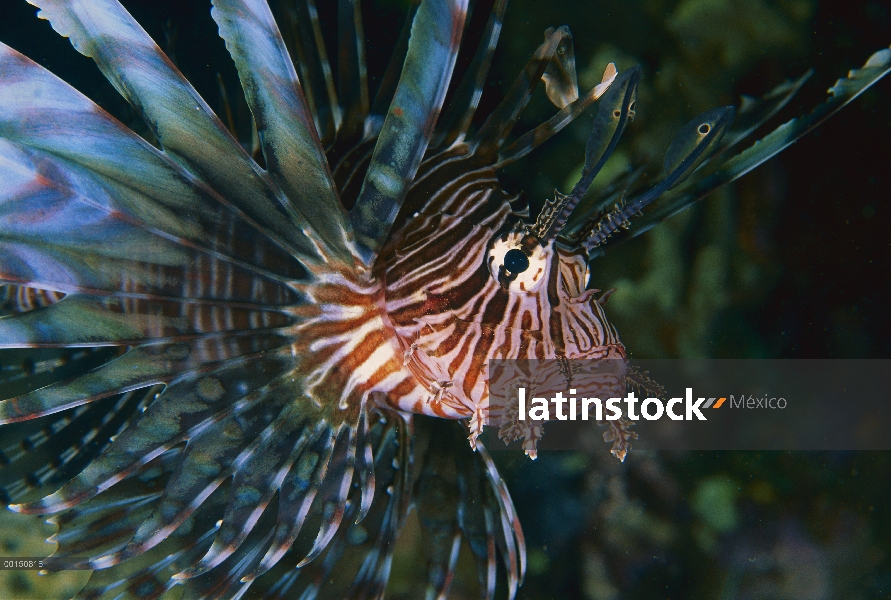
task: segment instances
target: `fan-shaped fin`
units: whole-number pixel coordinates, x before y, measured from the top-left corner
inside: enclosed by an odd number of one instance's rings
[[[298,410],[285,410],[264,434],[265,438],[240,462],[236,462],[234,476],[228,505],[219,530],[210,549],[195,565],[178,575],[178,579],[190,578],[203,574],[221,563],[239,548],[254,528],[290,470],[309,440],[311,430],[306,424],[306,413]]]
[[[296,210],[325,244],[327,252],[351,264],[349,252],[350,225],[335,188],[327,160],[296,72],[266,0],[214,0],[212,14],[238,70],[247,101],[255,120],[268,171],[290,200]]]
[[[466,13],[467,0],[424,0],[415,16],[405,64],[394,98],[378,139],[373,156],[358,199],[350,216],[363,259],[367,265],[372,264],[377,252],[384,243],[426,150],[451,78]]]
[[[369,113],[369,99],[365,53],[365,39],[362,21],[361,0],[339,0],[338,21],[338,48],[339,52],[338,69],[338,95],[344,120],[338,132],[338,142],[348,141],[352,144],[358,142],[364,135],[365,121]]]
[[[307,243],[305,232],[312,224],[305,214],[298,214],[280,190],[247,154],[194,89],[138,24],[116,0],[31,0],[32,4],[41,9],[39,16],[48,20],[58,32],[71,39],[72,45],[81,53],[94,59],[105,76],[143,117],[166,152],[177,159],[250,217],[286,240],[308,260],[318,259],[311,244]]]
[[[286,338],[273,334],[258,334],[253,333],[223,338],[182,343],[147,345],[130,349],[124,355],[72,380],[55,383],[19,397],[0,401],[0,424],[8,424],[44,416],[92,402],[116,394],[193,375],[212,364],[282,347],[288,343]]]
[[[288,473],[280,490],[278,516],[271,544],[255,569],[245,577],[247,581],[253,580],[273,567],[291,547],[299,534],[319,490],[327,475],[331,457],[334,450],[337,434],[325,421],[319,421],[307,448],[301,455]]]
[[[380,431],[375,453],[376,479],[384,484],[380,487],[384,492],[376,495],[370,511],[359,531],[376,531],[377,535],[368,537],[366,543],[354,545],[364,556],[352,585],[354,597],[364,599],[380,598],[386,587],[397,537],[401,529],[408,510],[411,496],[412,456],[412,420],[398,415],[388,415],[385,422],[379,421],[374,431]]]
[[[181,449],[174,449],[157,457],[109,490],[63,513],[49,518],[46,522],[58,525],[59,532],[50,537],[51,541],[58,542],[58,547],[53,556],[89,558],[101,556],[126,544],[144,520],[150,516],[154,505],[161,496],[170,474],[181,457]]]
[[[183,452],[183,458],[167,484],[160,500],[150,517],[143,522],[125,548],[95,560],[96,566],[100,568],[120,562],[141,554],[159,544],[185,521],[223,482],[231,477],[255,452],[266,450],[266,442],[280,425],[276,422],[289,399],[285,394],[267,396],[262,403],[256,403],[234,412],[217,423],[190,437]],[[243,490],[233,489],[230,484],[229,497],[237,502],[245,501]],[[255,517],[262,515],[262,508]]]
[[[507,6],[507,0],[496,0],[480,44],[467,71],[449,104],[438,128],[439,132],[434,138],[431,147],[450,147],[453,143],[462,141],[468,130],[479,103],[494,53],[500,34],[505,11]]]
[[[8,199],[14,189],[12,182],[35,186],[33,193],[52,193],[64,195],[66,190],[85,192],[84,199],[148,230],[183,240],[290,277],[298,277],[301,271],[291,253],[316,256],[312,241],[298,235],[291,242],[254,222],[176,163],[127,129],[78,92],[40,66],[6,46],[0,44],[0,124],[4,179],[12,184],[2,190]],[[251,244],[232,244],[233,239],[252,240]]]
[[[354,472],[356,453],[356,429],[355,424],[344,424],[339,434],[335,440],[335,449],[328,468],[330,473],[325,482],[327,489],[320,493],[317,500],[321,509],[323,522],[310,550],[304,558],[297,564],[297,568],[301,568],[312,561],[324,551],[337,532],[343,520],[344,514],[347,509],[347,500],[352,484]],[[363,406],[359,411],[365,411]]]
[[[289,351],[278,351],[230,360],[221,367],[196,374],[189,374],[174,382],[149,406],[136,423],[120,434],[100,457],[58,491],[38,501],[16,507],[19,512],[43,514],[59,512],[95,496],[165,451],[206,431],[210,431],[224,438],[226,431],[218,424],[233,415],[258,410],[257,405],[266,406],[273,412],[274,406],[293,400],[293,375],[287,374],[293,362]],[[271,374],[287,373],[269,384]],[[213,461],[212,453],[207,459]]]
[[[178,566],[189,563],[202,554],[210,544],[217,529],[217,523],[224,507],[227,490],[224,486],[206,500],[190,519],[187,525],[179,528],[162,543],[140,556],[108,568],[95,570],[84,589],[77,595],[76,599],[141,600],[160,597],[177,582],[169,577],[178,570]],[[126,542],[150,513],[158,494],[144,497],[152,503],[141,502],[137,505],[111,500],[119,497],[126,502],[126,496],[114,496],[115,489],[131,482],[130,495],[138,497],[140,486],[162,490],[179,458],[177,451],[159,457],[160,463],[150,463],[136,474],[103,494],[85,504],[92,512],[86,515],[80,535],[84,537],[108,535],[108,544],[115,543],[117,547]],[[70,548],[68,556],[95,556],[105,548],[107,544],[102,547]],[[97,514],[96,509],[106,496],[112,497],[104,503],[109,508]],[[83,512],[81,506],[65,514]],[[66,523],[60,518],[60,526],[65,528]]]
[[[181,340],[226,332],[251,331],[284,327],[294,323],[293,319],[282,312],[211,304],[183,303],[158,299],[144,300],[136,298],[98,298],[82,295],[70,295],[61,301],[38,311],[0,318],[0,347],[36,347],[130,345],[148,341]]]
[[[95,410],[80,410],[46,419],[16,429],[30,430],[30,434],[22,438],[15,447],[8,446],[2,451],[9,463],[0,470],[0,487],[3,504],[28,502],[43,496],[48,488],[56,489],[81,470],[105,449],[108,443],[133,421],[150,401],[151,396],[160,391],[155,387],[137,392],[119,395],[99,403]]]
[[[549,64],[555,56],[558,48],[566,37],[572,37],[568,28],[564,26],[552,31],[538,48],[515,81],[502,101],[486,120],[483,125],[470,142],[476,154],[487,156],[494,154],[503,144],[529,100]]]

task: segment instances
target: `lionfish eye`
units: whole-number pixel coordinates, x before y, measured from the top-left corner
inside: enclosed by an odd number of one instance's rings
[[[519,274],[526,271],[529,266],[529,258],[520,250],[515,248],[510,250],[505,254],[504,261],[504,267],[511,273]]]
[[[521,231],[517,231],[497,236],[489,245],[487,257],[487,266],[493,278],[504,289],[510,292],[530,292],[536,289],[546,277],[547,267],[551,253],[550,245],[544,246],[533,236]]]

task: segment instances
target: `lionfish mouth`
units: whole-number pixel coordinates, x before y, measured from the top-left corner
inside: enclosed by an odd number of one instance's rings
[[[275,16],[265,0],[214,0],[212,14],[238,71],[255,136],[242,143],[117,0],[28,0],[76,50],[90,58],[148,126],[151,144],[44,68],[0,43],[0,285],[13,314],[0,319],[0,348],[25,349],[19,368],[0,371],[7,399],[0,401],[2,499],[20,513],[53,515],[57,559],[78,558],[94,571],[79,597],[158,598],[178,585],[201,598],[383,597],[397,539],[412,506],[419,511],[429,566],[428,598],[447,595],[463,541],[468,541],[483,597],[493,598],[500,564],[512,599],[526,572],[524,536],[505,484],[477,436],[488,419],[489,358],[618,358],[621,369],[602,385],[625,386],[626,353],[592,289],[586,263],[605,245],[639,234],[771,157],[888,72],[891,50],[883,50],[832,88],[830,101],[734,157],[727,152],[787,102],[801,81],[750,102],[733,130],[733,107],[708,110],[681,130],[667,151],[662,180],[638,190],[630,172],[611,190],[588,192],[635,115],[640,68],[607,67],[599,85],[580,95],[569,28],[550,29],[506,95],[477,129],[472,126],[508,2],[494,0],[479,46],[444,108],[466,22],[467,0],[425,0],[413,6],[374,99],[370,98],[359,0],[338,1],[339,58],[335,86],[314,0],[298,0],[277,16],[295,35],[283,39]],[[519,198],[502,190],[496,171],[526,155],[596,105],[580,178],[568,195],[558,192],[531,221]],[[514,126],[540,81],[557,112],[550,120],[508,142]],[[542,430],[512,424],[501,433],[533,455]],[[617,421],[612,452],[623,459],[632,435]],[[659,208],[628,224],[660,197]]]

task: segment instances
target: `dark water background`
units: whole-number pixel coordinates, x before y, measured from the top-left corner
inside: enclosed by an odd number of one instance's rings
[[[498,453],[527,535],[531,566],[520,598],[581,598],[603,600],[626,598],[748,598],[866,599],[891,598],[891,457],[887,452],[631,454],[623,465],[616,462],[594,431],[588,451],[545,454],[534,463],[510,453]],[[891,250],[891,76],[783,154],[691,210],[594,262],[594,284],[618,289],[606,307],[632,356],[643,358],[891,358],[891,321],[887,299]],[[624,157],[652,156],[658,165],[673,133],[698,113],[713,106],[736,103],[741,93],[757,96],[813,67],[816,74],[773,126],[815,107],[834,80],[891,42],[891,3],[884,1],[819,2],[811,0],[714,0],[582,1],[512,0],[480,112],[493,108],[550,26],[571,26],[582,89],[597,83],[606,62],[613,61],[622,69],[640,62],[644,72],[637,117],[620,149]],[[236,96],[237,78],[204,0],[123,2],[214,108],[221,106],[216,74],[220,72],[231,98]],[[140,133],[146,132],[89,59],[80,56],[21,0],[0,0],[0,39],[61,76]],[[534,205],[558,188],[567,192],[582,161],[589,118],[583,119],[503,175],[508,189],[525,189]],[[372,93],[400,28],[405,1],[385,0],[364,6]],[[419,598],[424,566],[416,530],[410,521],[393,569],[392,598]],[[50,587],[22,578],[0,584],[0,597],[43,597]],[[554,112],[540,91],[518,127],[523,132]],[[463,563],[453,597],[474,598],[472,565]],[[317,0],[324,23],[332,23],[334,2]]]

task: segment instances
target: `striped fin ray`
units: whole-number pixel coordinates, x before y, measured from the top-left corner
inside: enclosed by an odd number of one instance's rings
[[[150,515],[181,455],[182,448],[176,448],[155,458],[110,489],[99,495],[64,512],[50,517],[47,522],[58,526],[60,530],[49,539],[59,544],[54,556],[65,557],[92,557],[101,556],[124,546],[138,528]]]
[[[295,58],[299,69],[305,94],[313,116],[321,143],[326,147],[332,144],[342,119],[330,65],[321,30],[314,0],[301,0],[279,8],[284,11],[285,21],[294,35],[286,37],[285,41],[293,48],[292,54]]]
[[[123,353],[121,348],[95,347],[81,348],[41,349],[30,348],[14,350],[7,349],[0,353],[0,388],[6,396],[22,395],[37,389],[88,371]]]
[[[5,463],[0,473],[0,494],[3,504],[28,502],[45,493],[45,489],[59,486],[81,470],[107,447],[109,441],[128,426],[159,390],[155,387],[115,396],[90,407],[39,420],[16,428],[14,436],[8,436],[7,445],[3,448],[0,463]]]
[[[183,377],[172,382],[158,398],[148,406],[135,423],[116,438],[101,456],[59,490],[38,501],[18,506],[16,510],[27,513],[48,514],[59,512],[95,496],[163,452],[206,431],[220,435],[220,423],[226,419],[260,410],[264,403],[269,403],[269,410],[290,400],[293,389],[290,374],[271,381],[273,373],[287,373],[293,362],[288,351],[278,351],[226,361],[223,366]]]
[[[0,424],[15,423],[52,414],[118,394],[191,376],[199,376],[201,371],[214,365],[282,347],[288,342],[280,336],[251,334],[230,337],[222,340],[212,339],[186,343],[156,344],[132,348],[123,355],[73,379],[57,382],[12,399],[0,401]]]
[[[20,312],[29,312],[34,309],[44,307],[54,303],[62,299],[65,295],[60,292],[32,287],[15,285],[0,285],[0,310],[19,313]]]
[[[86,585],[72,600],[154,600],[165,597],[166,593],[177,585],[168,575],[176,570],[177,563],[188,561],[190,557],[204,549],[214,533],[214,525],[210,524],[201,529],[201,535],[195,534],[172,537],[167,542],[148,552],[142,560],[124,563],[114,568],[94,571]],[[202,521],[211,521],[206,516]]]
[[[475,154],[482,156],[488,156],[495,153],[503,144],[530,98],[549,65],[566,39],[572,39],[568,28],[564,26],[547,32],[545,42],[540,45],[511,87],[505,98],[489,116],[480,129],[469,142]]]
[[[253,570],[245,575],[246,582],[252,581],[273,567],[290,550],[301,531],[319,491],[326,479],[339,432],[322,422],[316,428],[316,433],[309,441],[308,446],[286,476],[279,494],[278,513],[271,543],[265,553]]]
[[[153,341],[194,339],[219,334],[281,328],[292,324],[294,320],[283,312],[207,304],[129,298],[98,298],[82,295],[69,295],[63,300],[44,309],[0,319],[0,347],[40,347],[130,345]]]
[[[282,581],[271,590],[276,598],[290,598],[300,593],[302,597],[314,597],[317,593],[324,597],[379,598],[384,592],[397,535],[408,507],[408,476],[411,464],[406,422],[394,415],[392,419],[378,419],[368,432],[376,449],[374,455],[374,467],[378,477],[385,485],[387,492],[376,497],[368,515],[361,523],[355,523],[355,515],[360,509],[353,496],[346,504],[345,524],[339,528],[324,556],[300,569],[297,580]],[[335,570],[358,574],[354,580],[344,577],[331,577]]]
[[[183,453],[183,459],[177,466],[151,516],[143,522],[124,548],[94,560],[94,565],[100,568],[110,566],[142,554],[162,542],[199,508],[202,502],[220,486],[234,476],[237,482],[239,472],[256,452],[271,450],[269,442],[277,440],[283,430],[296,428],[300,423],[287,423],[289,416],[282,414],[283,408],[290,398],[286,394],[268,395],[263,402],[256,402],[223,418],[215,427],[205,428],[189,438]],[[232,488],[230,483],[229,499],[238,502],[252,503],[252,496],[263,496],[268,490],[255,490],[256,494],[243,489]],[[251,522],[238,524],[250,528]],[[234,514],[227,511],[223,518]],[[261,504],[257,517],[263,512]],[[301,421],[299,413],[295,417]]]
[[[488,453],[478,440],[476,453],[464,443],[466,431],[457,423],[443,427],[422,417],[417,419],[422,438],[429,440],[427,447],[421,450],[423,457],[416,488],[418,508],[428,550],[429,574],[428,597],[441,598],[447,594],[452,581],[462,538],[467,540],[476,563],[483,598],[494,597],[497,554],[501,555],[509,585],[508,597],[513,598],[526,570],[525,543],[519,521],[505,486]]]
[[[115,208],[121,195],[112,193],[92,177],[63,160],[0,139],[0,173],[7,183],[0,195],[0,278],[67,292],[81,291],[96,294],[156,295],[186,299],[197,298],[277,305],[295,303],[297,296],[285,286],[282,276],[258,267],[272,258],[284,258],[276,247],[260,240],[249,250],[236,243],[237,238],[258,238],[238,223],[233,214],[220,213],[220,217],[230,217],[229,223],[207,224],[223,230],[198,233],[215,249],[202,249],[193,242],[157,230]],[[295,261],[285,260],[274,269],[295,276],[303,271]]]
[[[56,31],[69,38],[79,52],[94,59],[105,76],[142,116],[166,152],[178,160],[251,218],[282,238],[306,260],[320,260],[318,254],[303,232],[313,225],[306,215],[298,213],[282,192],[248,155],[195,90],[117,0],[32,0],[32,4],[41,9],[39,16],[50,21]]]
[[[352,264],[348,254],[350,229],[346,213],[339,199],[315,125],[295,69],[266,0],[214,0],[212,14],[238,70],[244,91],[255,120],[268,172],[291,201],[296,211],[325,245],[326,252],[348,264]],[[365,101],[367,113],[367,90]]]
[[[491,12],[482,40],[463,78],[438,127],[438,132],[431,143],[431,147],[450,147],[453,143],[462,141],[468,130],[479,103],[500,34],[508,0],[496,0]]]
[[[365,52],[365,39],[362,22],[361,0],[338,0],[338,47],[339,51],[338,64],[338,96],[344,121],[338,131],[338,142],[351,145],[361,140],[364,134],[365,122],[369,112],[369,98]]]
[[[8,184],[2,191],[3,210],[28,210],[30,202],[45,202],[54,195],[58,207],[85,203],[108,214],[107,218],[121,226],[122,221],[160,236],[158,243],[168,245],[173,242],[228,256],[231,260],[268,269],[288,278],[298,277],[303,272],[292,256],[288,244],[251,220],[162,153],[124,127],[78,92],[38,65],[0,43],[0,62],[4,75],[0,83],[0,132],[3,158],[0,162],[0,171]],[[4,219],[0,231],[15,238],[39,221],[32,217],[26,220]],[[300,239],[306,250],[316,252],[308,240]],[[250,245],[233,244],[234,239],[253,241]],[[79,224],[58,223],[58,228],[73,227]]]
[[[378,251],[384,243],[427,148],[452,74],[467,8],[467,0],[424,0],[414,18],[409,46],[401,78],[380,134],[358,200],[349,215],[366,265],[372,264]]]
[[[196,564],[178,575],[178,580],[200,576],[224,561],[240,547],[255,526],[293,465],[305,448],[312,435],[311,428],[307,427],[304,419],[295,411],[285,411],[289,414],[280,415],[271,428],[261,434],[266,438],[238,463],[232,484],[234,492],[230,496],[220,529],[217,533],[210,549]]]
[[[70,546],[60,539],[60,550],[55,555],[82,557],[99,555],[124,544],[151,513],[180,456],[177,450],[163,455],[111,490],[56,519],[64,531],[69,529],[80,533]],[[178,571],[177,566],[189,562],[206,550],[218,528],[217,523],[225,505],[227,486],[223,486],[204,502],[192,517],[188,527],[181,527],[162,543],[138,558],[103,569],[94,570],[87,584],[75,598],[82,600],[91,599],[118,599],[139,600],[163,597],[164,592],[176,584],[169,576]],[[91,537],[100,541],[100,545],[82,541]],[[72,522],[66,522],[64,518],[77,513]],[[122,488],[120,493],[115,493],[118,487]],[[124,495],[127,484],[131,486]]]

